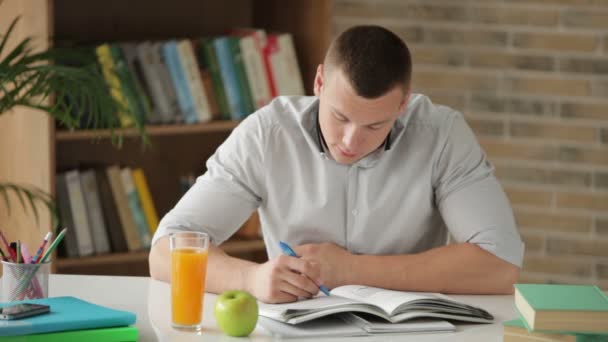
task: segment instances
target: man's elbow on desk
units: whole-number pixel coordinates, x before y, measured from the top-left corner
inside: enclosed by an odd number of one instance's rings
[[[168,236],[164,236],[159,239],[151,248],[149,255],[149,270],[151,278],[162,281],[166,282],[170,282],[170,273],[169,264],[170,260],[169,245],[169,240]]]
[[[490,284],[487,285],[491,288],[490,292],[494,294],[514,294],[514,287],[513,285],[517,283],[519,277],[520,269],[519,267],[511,263],[500,258],[476,245],[468,244],[472,247],[477,249],[483,253],[487,253],[492,261],[488,265],[488,278],[491,279]]]
[[[496,270],[494,276],[497,280],[496,284],[497,288],[496,294],[505,294],[509,295],[514,293],[514,284],[516,284],[519,278],[520,268],[512,264],[506,262],[503,266],[497,269]]]

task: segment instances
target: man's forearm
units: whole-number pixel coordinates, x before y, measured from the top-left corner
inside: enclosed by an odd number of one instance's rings
[[[206,291],[216,293],[231,289],[246,289],[245,279],[244,278],[247,270],[252,266],[258,264],[229,256],[219,248],[210,244],[207,268],[206,285]],[[170,263],[171,263],[168,237],[162,237],[151,249],[149,260],[151,277],[160,281],[170,282]]]
[[[218,247],[210,245],[209,257],[208,260],[206,284],[206,292],[219,293],[224,291],[236,289],[249,290],[245,279],[247,271],[257,264],[253,262],[229,256]]]
[[[418,254],[387,256],[359,255],[353,256],[352,271],[348,277],[347,283],[380,287],[408,291],[419,291],[466,294],[507,294],[513,292],[513,285],[517,280],[519,273],[519,268],[499,258],[475,245],[467,243],[461,243],[439,247]]]

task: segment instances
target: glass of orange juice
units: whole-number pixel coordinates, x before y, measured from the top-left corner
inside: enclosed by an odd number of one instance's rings
[[[200,232],[177,232],[170,235],[171,267],[171,280],[172,326],[179,329],[191,330],[198,331],[202,329],[202,325],[203,301],[204,297],[209,238],[207,234]]]

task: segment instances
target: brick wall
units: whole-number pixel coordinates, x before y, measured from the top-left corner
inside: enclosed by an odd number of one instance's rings
[[[431,96],[434,101],[461,110],[476,133],[481,144],[496,167],[496,172],[512,203],[520,231],[526,244],[526,256],[521,282],[593,283],[608,289],[608,0],[484,0],[453,1],[447,0],[398,0],[380,1],[358,0],[335,0],[333,6],[332,26],[334,35],[355,24],[381,24],[394,31],[406,41],[412,51],[414,64],[414,90]]]

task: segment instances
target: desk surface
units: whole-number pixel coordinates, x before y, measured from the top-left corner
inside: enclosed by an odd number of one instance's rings
[[[60,275],[52,274],[49,281],[49,296],[75,296],[104,306],[131,311],[137,314],[137,325],[140,335],[140,341],[203,341],[208,342],[219,341],[224,342],[249,340],[256,341],[270,341],[276,339],[269,335],[262,327],[258,327],[247,339],[233,338],[223,335],[217,326],[212,313],[216,295],[206,293],[204,303],[204,328],[201,334],[179,332],[170,327],[170,289],[168,284],[145,277],[125,277]],[[503,328],[501,322],[515,318],[512,296],[450,296],[459,301],[481,307],[492,313],[498,323],[486,325],[475,325],[457,324],[457,331],[452,333],[437,333],[367,336],[354,338],[359,340],[398,341],[502,341]],[[334,337],[323,339],[335,342],[339,342],[347,339]],[[320,342],[317,336],[313,341]],[[307,341],[301,338],[296,341]]]

